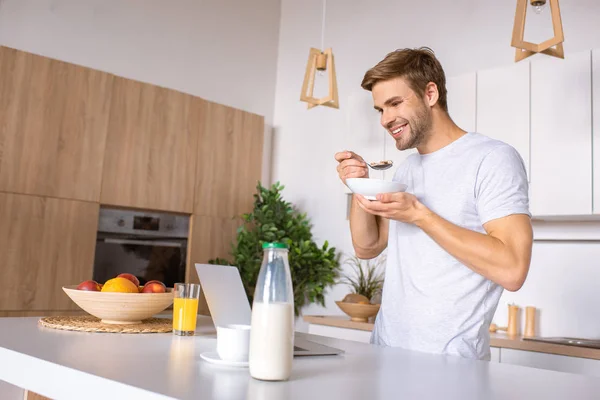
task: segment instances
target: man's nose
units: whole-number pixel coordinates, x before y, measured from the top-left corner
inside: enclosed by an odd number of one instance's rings
[[[384,111],[382,114],[381,119],[381,123],[383,127],[387,129],[389,124],[391,124],[395,119],[395,117]]]

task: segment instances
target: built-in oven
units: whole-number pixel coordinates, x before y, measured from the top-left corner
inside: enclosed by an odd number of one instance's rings
[[[175,283],[185,281],[187,247],[189,228],[189,217],[182,215],[108,208],[102,207],[100,211],[93,271],[93,279],[101,284],[122,273],[130,273],[136,276],[142,285],[151,280],[158,280],[162,282],[168,287],[173,287]]]

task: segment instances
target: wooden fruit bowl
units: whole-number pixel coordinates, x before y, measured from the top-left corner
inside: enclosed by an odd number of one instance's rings
[[[378,312],[380,308],[380,304],[363,304],[346,302],[340,301],[335,301],[339,308],[350,317],[352,321],[359,322],[368,322],[368,318],[375,316]]]
[[[100,319],[102,323],[113,324],[136,324],[164,310],[172,304],[174,299],[173,288],[168,288],[166,293],[122,293],[76,290],[77,285],[63,287],[63,291],[81,308],[88,313]]]

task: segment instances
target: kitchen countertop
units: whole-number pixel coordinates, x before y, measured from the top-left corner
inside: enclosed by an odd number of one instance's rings
[[[600,360],[600,349],[587,348],[574,346],[523,340],[522,336],[510,336],[501,332],[490,333],[490,345],[493,347],[513,349],[576,357],[586,358]],[[372,331],[374,323],[367,323],[350,321],[349,317],[345,316],[303,316],[304,321],[312,324],[367,331]]]
[[[588,399],[597,398],[600,391],[600,378],[524,367],[415,352],[396,348],[384,348],[361,343],[296,333],[316,342],[344,349],[345,355],[337,356],[295,358],[291,380],[287,382],[261,382],[249,377],[248,370],[215,366],[201,361],[199,353],[215,349],[216,341],[211,321],[206,317],[199,318],[198,337],[177,337],[170,334],[119,334],[60,331],[38,326],[38,318],[0,318],[0,379],[54,399],[146,399],[312,399],[433,399],[543,399],[569,398]]]

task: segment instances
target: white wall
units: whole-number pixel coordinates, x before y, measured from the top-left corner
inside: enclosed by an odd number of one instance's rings
[[[264,116],[266,125],[263,171],[263,180],[270,181],[271,129],[274,105],[276,64],[280,17],[280,0],[256,0],[250,1],[226,0],[0,0],[0,44],[6,46],[112,73],[124,77],[178,90],[216,102]]]
[[[510,47],[516,2],[467,0],[421,2],[406,0],[329,0],[326,4],[324,47],[332,47],[335,58],[341,110],[319,107],[309,110],[298,100],[309,48],[321,46],[322,2],[317,0],[302,1],[282,0],[282,10],[274,121],[275,130],[274,143],[273,179],[286,185],[284,196],[302,208],[312,219],[317,240],[327,240],[346,254],[352,254],[348,223],[345,219],[345,187],[338,181],[333,156],[336,151],[351,148],[369,160],[392,157],[389,153],[384,155],[381,143],[390,140],[378,123],[369,93],[359,88],[364,72],[393,50],[404,47],[429,46],[437,53],[449,77],[514,63],[514,48]],[[599,270],[600,243],[535,243],[531,274],[525,286],[518,294],[504,294],[496,318],[501,325],[506,322],[506,303],[514,300],[523,306],[532,305],[543,308],[540,318],[543,334],[600,335],[600,324],[589,320],[594,319],[592,304],[599,302],[592,283]],[[560,4],[565,35],[565,54],[600,48],[600,3],[595,0],[562,0]],[[541,41],[551,34],[548,9],[537,21],[528,17],[525,39]],[[308,307],[304,314],[342,314],[333,301],[342,299],[349,289],[339,285],[328,293],[325,309],[315,306]],[[569,296],[563,303],[554,296],[561,294]],[[578,234],[575,224],[572,234]]]

